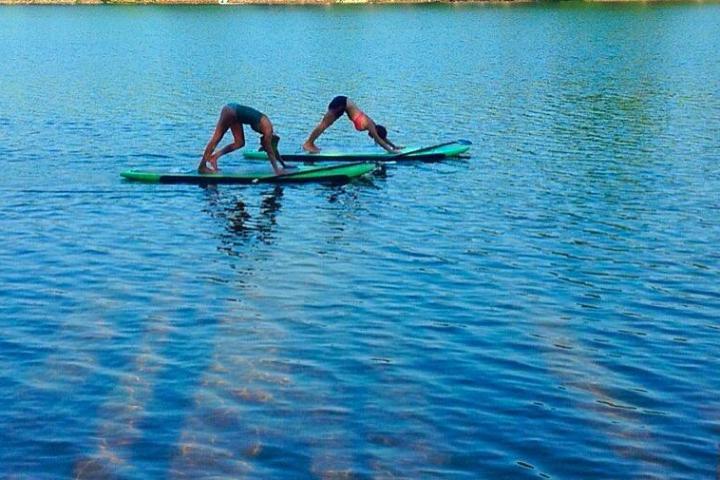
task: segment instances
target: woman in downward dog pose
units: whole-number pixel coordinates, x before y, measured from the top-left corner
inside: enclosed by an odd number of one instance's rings
[[[274,134],[273,125],[265,114],[253,108],[235,103],[230,103],[223,107],[214,132],[204,151],[202,159],[198,167],[198,173],[215,173],[219,171],[217,163],[219,158],[224,155],[243,147],[245,143],[244,129],[243,125],[247,124],[253,130],[261,135],[261,144],[267,154],[275,174],[282,174],[285,166],[278,152],[277,147],[280,138]],[[234,136],[233,142],[218,150],[214,150],[229,128]]]
[[[329,103],[327,111],[320,122],[313,130],[303,145],[303,149],[310,153],[317,153],[321,150],[314,143],[317,138],[331,125],[345,113],[353,124],[356,130],[361,131],[368,131],[368,135],[375,140],[376,143],[389,152],[394,153],[400,149],[387,139],[387,131],[385,127],[377,124],[356,105],[352,100],[345,96],[337,96]]]

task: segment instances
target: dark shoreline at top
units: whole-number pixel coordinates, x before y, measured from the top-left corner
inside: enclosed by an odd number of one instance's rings
[[[445,4],[449,5],[478,4],[505,4],[552,3],[548,1],[526,0],[0,0],[0,5],[166,5],[170,6],[193,5],[317,5],[325,6],[338,5],[383,5],[402,4],[406,5],[421,4]],[[713,4],[719,2],[715,0],[583,0],[575,3],[600,4],[604,3],[621,4],[668,4],[672,3],[693,4]]]

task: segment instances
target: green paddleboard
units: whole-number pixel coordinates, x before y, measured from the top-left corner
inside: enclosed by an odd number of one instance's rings
[[[394,161],[400,162],[409,161],[436,161],[451,157],[456,157],[470,150],[470,144],[454,143],[427,149],[420,147],[407,147],[397,153],[391,153],[381,150],[362,152],[343,151],[328,149],[315,154],[305,152],[299,153],[281,153],[283,161],[308,163],[321,162],[346,162],[369,161],[381,162]],[[253,160],[269,160],[265,151],[245,151],[243,154],[245,158]],[[418,153],[411,153],[407,155],[401,155],[405,152],[412,152],[419,149]]]
[[[344,182],[374,171],[377,167],[376,163],[364,162],[358,162],[349,164],[342,164],[317,167],[299,166],[287,173],[279,175],[265,171],[259,172],[222,172],[210,174],[201,174],[195,171],[177,173],[169,172],[158,172],[138,170],[130,170],[122,172],[121,176],[128,180],[147,183],[196,184],[243,184],[266,183],[292,183],[315,182]]]

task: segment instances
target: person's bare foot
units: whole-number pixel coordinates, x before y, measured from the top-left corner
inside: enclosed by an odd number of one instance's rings
[[[206,162],[201,162],[199,166],[198,167],[198,173],[203,174],[208,174],[217,173],[219,169],[213,169],[209,167],[208,166]]]
[[[302,147],[303,149],[304,150],[310,153],[318,153],[320,152],[320,148],[319,148],[315,145],[313,143],[305,142]]]

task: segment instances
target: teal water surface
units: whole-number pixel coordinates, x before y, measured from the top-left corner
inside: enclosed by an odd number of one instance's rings
[[[129,6],[0,7],[0,232],[0,478],[287,478],[352,479],[427,478],[678,479],[713,478],[720,467],[720,254],[720,48],[720,5],[586,5],[570,3],[545,6],[177,7]],[[231,186],[146,185],[123,182],[118,173],[131,168],[182,170],[195,167],[224,102],[247,103],[267,113],[282,137],[281,150],[296,151],[336,94],[349,95],[401,145],[423,145],[461,137],[474,141],[470,158],[428,164],[390,165],[385,173],[345,185]],[[321,147],[371,148],[370,140],[342,119],[317,141]],[[248,163],[237,153],[220,159],[220,168],[241,168]],[[247,130],[248,148],[257,148],[256,136]]]

